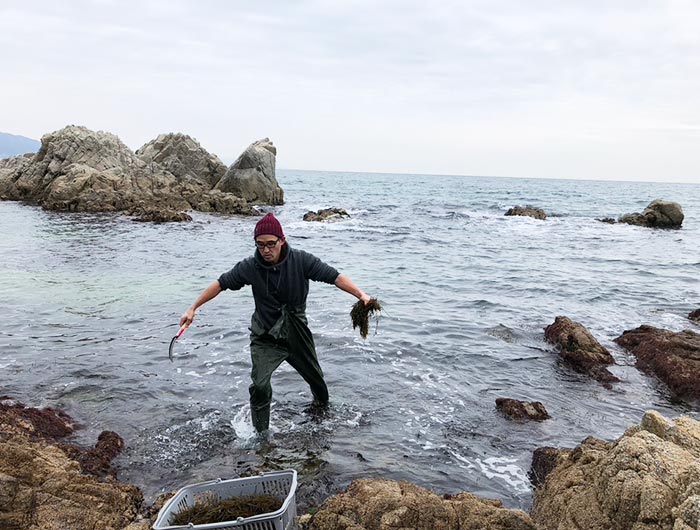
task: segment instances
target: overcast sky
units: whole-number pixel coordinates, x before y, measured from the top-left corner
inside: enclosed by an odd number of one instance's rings
[[[207,149],[230,163],[252,141],[267,136],[278,146],[277,168],[592,179],[700,182],[700,0],[616,1],[612,0],[354,1],[250,1],[220,0],[88,1],[0,0],[0,130],[35,138],[71,123],[115,133],[134,150],[162,132],[182,132],[194,137]]]

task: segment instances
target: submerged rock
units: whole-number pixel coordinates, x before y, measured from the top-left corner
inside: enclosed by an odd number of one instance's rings
[[[229,168],[221,180],[216,184],[215,189],[231,193],[244,199],[249,202],[259,204],[283,204],[283,191],[280,187],[275,177],[275,164],[276,148],[268,138],[264,138],[255,142],[249,146]]]
[[[530,420],[541,421],[551,418],[545,407],[540,401],[530,402],[526,402],[514,399],[506,398],[496,398],[496,408],[507,417],[514,420]]]
[[[548,474],[543,486],[536,491],[531,517],[544,530],[613,529],[657,530],[693,530],[700,527],[700,422],[683,416],[670,422],[655,411],[645,413],[640,425],[630,428],[615,442],[606,442],[589,437],[574,449],[560,454],[558,465]]]
[[[334,496],[324,502],[305,527],[311,530],[395,530],[400,529],[431,530],[459,528],[463,529],[500,530],[538,530],[527,514],[521,511],[503,508],[501,501],[481,498],[466,492],[442,497],[426,489],[404,482],[382,479],[359,479],[352,482],[345,492]]]
[[[46,209],[53,210],[92,212],[128,211],[134,208],[182,212],[193,209],[248,215],[258,214],[243,198],[217,190],[212,190],[212,182],[220,177],[223,168],[217,158],[209,154],[191,138],[183,135],[162,135],[142,148],[139,157],[111,133],[92,131],[84,127],[70,126],[44,136],[38,153],[26,161],[2,162],[11,168],[0,171],[0,198],[36,202]],[[174,216],[168,215],[157,218],[164,219]]]
[[[684,216],[681,205],[675,202],[659,200],[654,200],[640,213],[636,213],[626,214],[620,217],[619,222],[634,225],[658,228],[680,228],[684,219]]]
[[[507,216],[528,216],[536,219],[545,220],[547,216],[545,212],[541,209],[536,207],[528,206],[523,207],[521,206],[516,206],[509,209],[505,214]]]
[[[696,322],[700,322],[700,308],[689,313],[688,318],[692,321]]]
[[[613,340],[618,344],[632,353],[637,359],[636,366],[646,373],[653,374],[666,383],[673,393],[682,398],[700,398],[700,334],[690,330],[675,332],[644,325],[638,328],[626,331],[619,337]]]
[[[127,212],[128,215],[133,216],[135,221],[142,222],[153,222],[158,223],[191,221],[192,217],[188,214],[184,212],[179,212],[169,208],[147,207],[138,207],[132,209]]]
[[[564,316],[557,316],[554,323],[545,328],[545,339],[551,343],[557,345],[560,355],[579,371],[590,375],[607,386],[611,383],[620,380],[605,368],[605,366],[614,364],[614,359],[607,349],[598,342],[584,326]]]

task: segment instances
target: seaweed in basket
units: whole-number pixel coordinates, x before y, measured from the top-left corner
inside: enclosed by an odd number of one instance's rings
[[[234,521],[240,517],[245,518],[277,511],[282,507],[283,502],[276,497],[267,495],[253,496],[242,496],[221,500],[215,495],[210,494],[197,497],[193,506],[175,514],[169,525],[205,524],[229,521]]]
[[[376,313],[378,314],[382,309],[380,302],[375,298],[371,298],[367,304],[361,301],[361,300],[354,304],[350,313],[354,330],[358,326],[360,329],[360,334],[363,339],[367,338],[369,326],[369,317]]]

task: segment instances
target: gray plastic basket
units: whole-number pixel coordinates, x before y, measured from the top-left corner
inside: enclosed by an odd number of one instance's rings
[[[285,471],[263,473],[257,476],[225,480],[217,480],[189,485],[179,490],[161,509],[152,530],[166,530],[190,528],[195,530],[224,529],[247,530],[289,530],[296,529],[296,500],[297,474],[295,470],[283,470]],[[277,511],[246,518],[240,518],[234,521],[230,521],[196,525],[185,525],[171,526],[170,522],[175,514],[194,505],[195,498],[203,494],[216,496],[220,501],[239,496],[271,495],[284,502],[282,507]]]

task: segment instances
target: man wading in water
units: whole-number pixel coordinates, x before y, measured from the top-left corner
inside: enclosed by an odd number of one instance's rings
[[[367,304],[370,298],[347,277],[314,256],[301,250],[292,249],[286,241],[281,225],[272,213],[268,213],[255,225],[254,238],[257,249],[254,255],[241,261],[206,288],[180,319],[180,325],[190,325],[194,319],[196,310],[224,290],[239,290],[246,285],[251,285],[255,302],[255,311],[251,320],[250,348],[252,361],[251,384],[249,388],[252,422],[258,433],[268,430],[272,394],[271,377],[276,368],[285,360],[298,372],[309,385],[316,404],[325,405],[328,401],[328,391],[316,353],[312,334],[308,327],[305,312],[310,279],[333,284]]]

